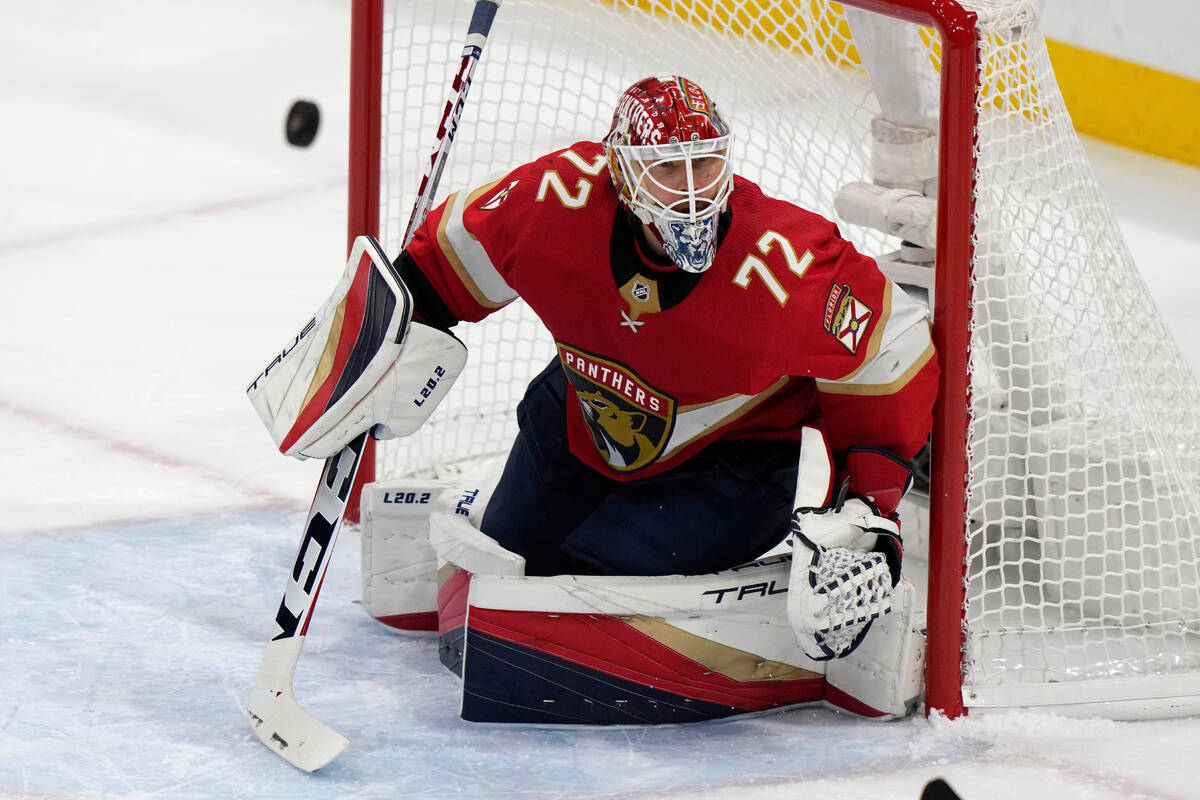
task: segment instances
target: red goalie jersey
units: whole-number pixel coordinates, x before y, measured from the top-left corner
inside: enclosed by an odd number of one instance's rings
[[[822,427],[835,454],[852,447],[883,448],[907,460],[921,448],[929,432],[938,371],[924,308],[910,299],[840,235],[832,222],[789,203],[766,197],[757,185],[739,176],[722,221],[714,266],[700,275],[658,265],[640,250],[635,223],[619,208],[601,144],[584,141],[518,168],[492,184],[451,196],[431,214],[408,247],[408,253],[455,318],[476,322],[519,296],[535,311],[554,338],[568,381],[568,434],[572,453],[601,473],[625,481],[666,471],[717,439],[798,439],[802,423]]]

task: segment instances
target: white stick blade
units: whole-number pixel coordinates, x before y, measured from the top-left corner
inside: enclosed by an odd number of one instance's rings
[[[263,744],[293,765],[309,773],[326,766],[348,746],[349,740],[330,728],[300,707],[290,693],[284,692],[274,696],[256,697],[250,703],[248,714],[252,730]]]

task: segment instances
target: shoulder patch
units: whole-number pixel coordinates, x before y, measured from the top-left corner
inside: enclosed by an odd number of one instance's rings
[[[486,203],[480,206],[478,210],[486,211],[496,210],[507,198],[515,186],[519,183],[519,179],[512,181],[506,186],[489,198]]]
[[[833,284],[827,299],[823,323],[825,330],[833,336],[854,355],[867,330],[873,310],[852,295],[849,284]]]

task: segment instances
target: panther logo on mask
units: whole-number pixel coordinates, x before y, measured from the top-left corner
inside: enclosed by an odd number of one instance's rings
[[[669,236],[663,236],[663,248],[672,260],[686,270],[699,272],[707,269],[711,263],[711,255],[715,241],[717,219],[713,217],[699,223],[673,222],[669,224]]]

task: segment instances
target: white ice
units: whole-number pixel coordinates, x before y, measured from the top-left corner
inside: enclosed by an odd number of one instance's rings
[[[348,528],[337,551],[297,677],[297,695],[308,708],[351,739],[351,749],[320,774],[302,774],[256,743],[242,714],[320,465],[279,457],[242,394],[264,359],[330,290],[344,261],[348,3],[332,0],[120,0],[6,4],[0,27],[0,444],[0,798],[304,798],[495,797],[916,798],[927,779],[944,775],[964,798],[1200,798],[1190,759],[1200,753],[1200,721],[1121,723],[1027,714],[873,724],[818,709],[696,727],[617,731],[546,731],[476,726],[457,720],[456,682],[438,665],[431,640],[390,635],[357,608],[357,535]],[[1200,225],[1200,171],[1089,141],[1092,161],[1170,328],[1200,370]],[[319,101],[325,120],[313,148],[291,149],[282,140],[283,111],[298,96]]]

